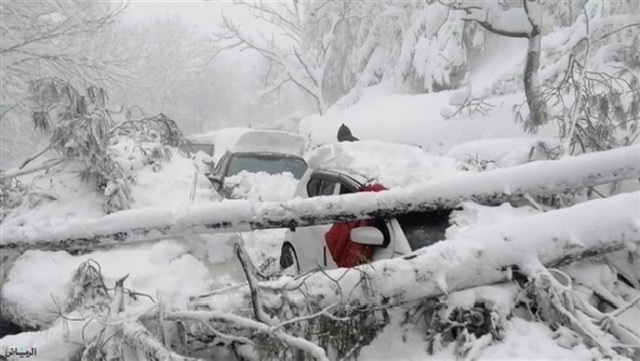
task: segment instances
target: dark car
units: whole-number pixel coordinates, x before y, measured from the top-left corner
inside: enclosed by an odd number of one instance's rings
[[[295,179],[300,179],[307,169],[307,164],[302,156],[304,148],[304,138],[296,134],[277,131],[251,131],[242,135],[232,148],[227,151],[216,165],[214,171],[207,175],[213,186],[222,196],[229,198],[233,190],[225,188],[225,178],[236,175],[243,171],[254,173],[264,172],[273,175],[288,172],[292,174]]]

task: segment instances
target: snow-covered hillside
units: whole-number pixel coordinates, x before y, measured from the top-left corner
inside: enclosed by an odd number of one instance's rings
[[[124,8],[114,2],[58,3],[39,0],[0,6],[2,25],[0,209],[0,358],[19,359],[29,350],[42,360],[276,360],[504,360],[640,360],[640,59],[640,3],[631,0],[609,1],[339,1],[335,2],[243,1],[216,5],[207,36],[181,21],[181,9],[197,3],[176,3],[176,17],[136,24],[118,21]],[[443,240],[412,252],[387,248],[394,257],[350,268],[320,269],[302,275],[280,263],[285,232],[365,218],[386,217],[399,224],[393,239],[409,238],[400,219],[408,214],[435,219],[433,211],[444,211],[449,222]],[[226,200],[215,191],[205,173],[212,170],[203,153],[188,154],[185,140],[215,144],[215,163],[243,136],[255,128],[297,131],[305,140],[305,157],[310,169],[344,172],[362,181],[382,184],[390,190],[341,195],[336,173],[323,174],[334,195],[293,198],[299,181],[291,174],[240,173],[225,179]],[[328,257],[325,231],[306,239]],[[344,124],[359,141],[338,143],[338,129]],[[431,231],[422,219],[420,232]]]

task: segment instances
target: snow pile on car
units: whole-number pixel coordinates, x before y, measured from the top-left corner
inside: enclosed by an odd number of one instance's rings
[[[246,133],[253,130],[249,128],[239,127],[233,127],[229,128],[224,128],[201,134],[192,134],[186,137],[190,140],[215,145],[214,161],[217,163],[227,150],[234,146],[241,136]]]
[[[287,172],[280,174],[276,174],[272,175],[265,172],[251,173],[253,172],[242,171],[236,175],[225,178],[225,187],[232,189],[231,198],[238,199],[245,199],[261,201],[285,201],[292,198],[298,182],[291,173]]]
[[[404,186],[450,175],[459,171],[458,163],[454,159],[430,154],[417,147],[406,145],[389,143],[377,141],[360,141],[325,145],[316,149],[308,159],[309,168],[342,172],[354,176],[358,175],[372,182],[379,183],[388,188]]]
[[[233,152],[241,153],[252,152],[269,152],[302,156],[304,151],[305,143],[304,138],[296,134],[286,132],[270,130],[257,130],[244,133],[237,140],[232,149]]]

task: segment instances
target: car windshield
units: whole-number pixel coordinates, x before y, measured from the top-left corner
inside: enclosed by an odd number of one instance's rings
[[[211,156],[212,156],[213,145],[212,144],[198,143],[188,143],[188,145],[190,152],[195,153],[202,151],[203,152]]]
[[[407,239],[412,250],[413,251],[423,247],[429,246],[437,242],[445,239],[445,231],[450,226],[449,217],[451,210],[436,210],[438,211],[416,212],[406,214],[396,217]]]
[[[247,171],[252,173],[263,172],[270,174],[280,174],[286,172],[292,173],[295,179],[300,179],[308,167],[305,162],[300,158],[274,155],[236,154],[231,159],[225,176],[233,176],[243,171]]]

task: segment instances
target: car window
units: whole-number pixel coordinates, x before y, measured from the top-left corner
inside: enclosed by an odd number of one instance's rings
[[[307,192],[309,197],[314,197],[318,195],[320,186],[321,180],[320,178],[311,177],[308,183],[307,184]]]
[[[449,217],[451,210],[435,210],[437,211],[417,212],[413,212],[396,217],[408,241],[410,246],[413,251],[423,247],[429,246],[437,242],[445,239],[445,231],[450,226]]]
[[[353,193],[353,190],[349,187],[344,184],[340,184],[340,190],[339,194],[348,194]]]
[[[318,195],[327,196],[333,195],[335,191],[336,184],[337,182],[330,180],[326,179],[322,179],[319,187],[318,194]]]
[[[328,178],[322,177],[312,176],[307,184],[307,192],[309,197],[322,196],[334,195],[337,182]]]
[[[253,172],[251,173],[265,172],[269,174],[280,174],[285,172],[289,172],[293,174],[294,178],[300,179],[308,167],[305,162],[301,159],[293,157],[288,157],[273,155],[243,154],[234,154],[230,161],[225,176],[232,176],[244,171]]]

